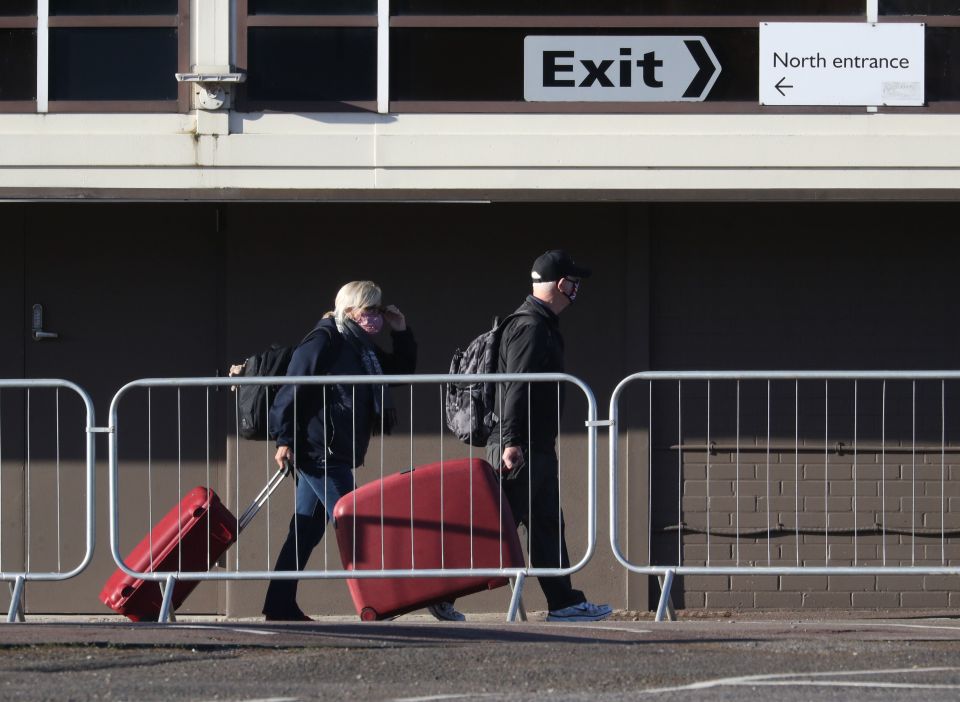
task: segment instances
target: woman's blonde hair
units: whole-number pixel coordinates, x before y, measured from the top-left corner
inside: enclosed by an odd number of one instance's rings
[[[382,293],[381,288],[371,281],[353,281],[341,287],[336,296],[334,314],[337,321],[343,322],[345,315],[352,309],[381,305]]]

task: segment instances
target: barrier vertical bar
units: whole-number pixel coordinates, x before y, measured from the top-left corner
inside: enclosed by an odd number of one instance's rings
[[[886,390],[887,384],[885,379],[882,384],[881,437],[881,488],[882,542],[882,563],[885,567],[887,554],[886,543],[886,455],[885,447],[886,429]]]
[[[740,565],[740,521],[739,516],[740,494],[740,411],[741,391],[740,380],[736,380],[736,438],[735,442],[736,450],[735,501],[735,527],[736,537],[735,544],[736,564]]]
[[[824,429],[824,517],[825,524],[824,541],[824,557],[825,565],[829,565],[829,539],[830,527],[829,494],[829,482],[828,478],[829,470],[829,380],[824,380],[824,410],[825,414],[824,419],[825,424]]]
[[[4,541],[3,536],[3,503],[3,436],[2,407],[2,402],[3,394],[0,390],[0,572],[3,572],[3,545]]]
[[[62,572],[62,557],[61,500],[61,467],[60,444],[60,387],[55,389],[55,405],[56,425],[55,429],[56,459],[56,506],[57,554],[57,568],[58,572]]]
[[[858,565],[858,545],[859,541],[858,522],[858,381],[854,380],[854,394],[853,417],[854,424],[853,431],[853,445],[854,449],[853,462],[853,508],[854,530],[853,540],[854,552],[854,565]]]
[[[770,478],[770,447],[771,425],[771,384],[769,380],[767,382],[767,404],[766,441],[766,472],[765,476],[766,498],[766,521],[767,529],[766,533],[767,557],[767,564],[770,565],[771,561],[771,526],[770,513],[771,509]]]
[[[560,443],[561,417],[560,409],[561,397],[561,388],[559,380],[557,386],[557,472],[558,488],[557,493],[558,501],[557,505],[558,509],[558,522],[557,526],[558,538],[558,558],[557,563],[562,564],[562,538],[563,533],[562,526],[562,506],[561,495],[562,491],[561,472],[561,455],[562,455]]]
[[[796,565],[800,567],[800,552],[799,515],[799,380],[795,380],[795,478],[794,482],[795,494],[795,511],[794,513],[795,527]]]
[[[912,498],[911,503],[911,565],[915,565],[916,547],[916,381],[912,381],[912,429],[911,462],[912,464],[911,477]]]
[[[648,523],[652,523],[653,509],[652,494],[653,439],[654,435],[653,431],[653,409],[652,392],[653,382],[648,380],[648,439],[647,444],[648,448],[647,493],[647,499],[648,503],[647,507]],[[652,529],[647,529],[647,559],[648,563],[652,564]]]
[[[683,525],[682,498],[682,456],[683,452],[682,415],[682,381],[678,381],[677,387],[678,399],[678,428],[677,471],[678,484],[677,491],[677,518],[678,524],[677,535],[677,566],[682,565],[682,547]]]
[[[31,493],[31,393],[29,387],[26,394],[26,453],[25,488],[26,501],[25,510],[26,548],[25,560],[26,570],[31,571],[31,506],[32,504]]]
[[[146,527],[148,534],[150,557],[150,571],[154,570],[155,564],[154,557],[153,534],[153,529],[154,521],[152,509],[153,500],[152,487],[153,483],[152,458],[152,388],[148,388],[147,397],[148,406],[147,411],[148,457],[148,523]]]
[[[182,485],[182,419],[181,396],[181,389],[177,388],[177,493],[178,529],[177,556],[178,572],[183,570],[182,565],[182,529],[183,525],[182,516],[182,500],[183,496]],[[239,543],[237,552],[239,561]],[[239,491],[237,504],[239,505]]]
[[[706,498],[707,502],[706,517],[707,532],[706,537],[707,546],[706,561],[706,565],[710,566],[711,550],[711,520],[710,516],[712,511],[710,505],[711,463],[711,450],[710,441],[711,419],[711,381],[707,380],[706,444]]]
[[[205,388],[205,460],[205,486],[209,491],[211,486],[210,473],[210,395],[209,388]],[[211,562],[210,542],[211,524],[212,519],[206,519],[206,530],[207,564]],[[269,554],[269,537],[267,544],[267,550]],[[269,403],[269,394],[267,398]]]

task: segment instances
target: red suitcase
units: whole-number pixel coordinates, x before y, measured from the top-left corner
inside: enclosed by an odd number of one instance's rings
[[[512,513],[491,466],[482,459],[462,459],[426,465],[367,484],[342,497],[335,506],[336,535],[342,560],[347,570],[446,569],[524,567],[524,558]],[[441,601],[508,584],[507,578],[468,577],[348,579],[348,584],[355,607],[362,620],[386,619]]]
[[[271,479],[252,504],[238,520],[210,487],[196,487],[183,498],[180,503],[164,516],[124,561],[128,567],[138,572],[207,572],[236,540],[238,534],[249,522],[290,470],[281,468]],[[100,594],[101,601],[112,609],[134,621],[157,621],[163,598],[159,583],[130,576],[118,568],[105,585]],[[171,611],[176,611],[200,582],[195,580],[177,580],[172,596]]]

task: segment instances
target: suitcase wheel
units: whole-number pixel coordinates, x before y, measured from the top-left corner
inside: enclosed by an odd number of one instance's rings
[[[378,618],[378,614],[376,610],[371,607],[364,607],[360,613],[360,619],[363,621],[376,621]]]

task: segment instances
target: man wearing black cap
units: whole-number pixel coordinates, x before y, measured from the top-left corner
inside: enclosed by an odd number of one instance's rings
[[[569,568],[562,513],[559,506],[559,465],[556,447],[559,418],[563,408],[563,388],[550,383],[506,383],[503,391],[500,422],[492,432],[486,448],[491,465],[499,465],[504,474],[503,487],[514,516],[528,530],[531,565],[543,568]],[[531,274],[533,290],[514,316],[505,323],[501,337],[497,370],[503,373],[558,373],[564,371],[564,343],[560,332],[558,315],[575,301],[582,279],[590,276],[590,269],[579,265],[564,250],[550,250],[536,259]],[[612,612],[609,606],[589,603],[581,591],[573,589],[569,576],[538,578],[549,608],[548,621],[594,621],[607,618]]]

